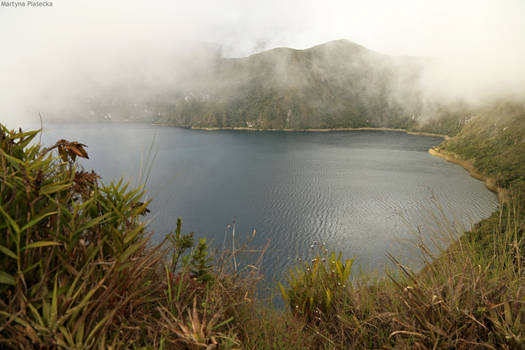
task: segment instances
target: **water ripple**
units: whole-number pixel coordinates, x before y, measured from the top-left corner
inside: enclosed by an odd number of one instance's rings
[[[328,247],[342,251],[347,256],[356,256],[359,266],[366,270],[382,269],[389,264],[386,251],[398,256],[410,257],[414,255],[405,242],[414,238],[413,232],[419,229],[427,240],[438,230],[456,230],[457,226],[469,227],[497,208],[496,196],[486,190],[483,183],[472,178],[460,167],[429,155],[427,149],[438,144],[440,139],[399,133],[358,132],[313,134],[303,133],[266,133],[202,132],[172,128],[156,129],[152,126],[137,124],[71,125],[48,125],[42,141],[48,145],[61,138],[74,139],[88,145],[90,160],[83,163],[87,169],[96,168],[106,182],[120,177],[139,178],[140,158],[145,158],[155,133],[154,149],[158,152],[147,187],[154,198],[151,209],[155,216],[150,228],[155,231],[157,241],[174,228],[177,215],[184,219],[184,229],[209,238],[214,247],[222,247],[226,226],[236,219],[237,235],[241,240],[249,236],[255,227],[257,233],[251,244],[260,249],[270,239],[270,247],[264,258],[263,271],[269,281],[278,278],[301,258],[308,259],[313,253],[310,247],[313,241],[325,242]],[[435,221],[441,217],[441,209],[447,220]],[[252,262],[250,257],[243,258],[242,263]]]

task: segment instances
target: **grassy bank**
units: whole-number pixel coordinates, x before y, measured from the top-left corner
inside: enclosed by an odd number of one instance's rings
[[[519,202],[523,202],[524,198],[525,174],[525,105],[499,104],[486,109],[468,122],[457,136],[440,145],[439,150],[461,159],[470,161],[475,168],[482,174],[496,180],[498,187],[504,188],[513,192]]]
[[[435,241],[434,247],[417,242],[425,265],[420,272],[412,272],[392,257],[397,269],[381,280],[365,276],[350,281],[353,261],[318,245],[318,258],[301,265],[289,273],[287,282],[279,287],[287,305],[286,310],[276,310],[258,300],[255,286],[259,278],[256,267],[236,271],[231,267],[232,255],[227,252],[212,257],[204,240],[194,241],[192,233],[184,234],[180,219],[163,242],[156,246],[151,246],[143,216],[149,207],[141,189],[131,189],[123,181],[102,185],[96,173],[84,171],[76,162],[77,157],[87,157],[86,145],[62,140],[47,149],[31,143],[38,132],[9,131],[2,127],[0,133],[0,342],[1,348],[92,349],[372,349],[525,349],[525,282],[523,199],[521,188],[525,172],[520,172],[522,162],[511,162],[491,174],[478,164],[488,165],[497,155],[485,154],[472,161],[480,172],[494,178],[498,186],[509,189],[510,200],[490,218],[478,224],[460,239],[442,225],[447,241]],[[466,158],[457,143],[470,138],[470,131],[466,131],[442,144],[442,149]],[[448,220],[444,217],[436,217],[437,223]],[[523,161],[523,153],[515,156]]]
[[[503,204],[508,204],[510,201],[509,188],[503,188],[498,186],[498,181],[494,178],[481,173],[479,171],[474,165],[472,161],[461,159],[457,155],[451,154],[437,148],[433,148],[429,149],[429,153],[434,156],[441,158],[447,161],[461,166],[468,171],[471,176],[481,181],[483,181],[487,189],[497,194],[499,202]]]

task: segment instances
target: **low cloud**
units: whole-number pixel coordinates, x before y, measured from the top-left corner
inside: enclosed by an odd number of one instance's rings
[[[75,104],[112,87],[124,90],[127,95],[138,100],[149,94],[190,84],[196,80],[195,76],[213,68],[211,63],[216,56],[238,57],[280,46],[302,49],[333,39],[346,38],[378,52],[399,56],[429,57],[421,82],[422,93],[429,99],[447,101],[462,98],[474,103],[488,98],[522,95],[525,91],[525,23],[521,17],[525,10],[524,1],[441,1],[431,2],[409,1],[271,1],[256,4],[243,1],[210,1],[190,2],[161,0],[153,2],[144,0],[80,1],[53,0],[53,8],[14,8],[0,7],[0,89],[2,100],[0,107],[0,120],[10,126],[38,120],[38,111],[47,111],[51,114],[73,109]]]

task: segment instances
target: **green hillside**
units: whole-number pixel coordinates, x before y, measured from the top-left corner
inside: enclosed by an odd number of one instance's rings
[[[477,114],[469,117],[460,133],[455,137],[445,142],[441,146],[442,150],[453,153],[464,159],[472,160],[476,168],[483,173],[495,178],[501,187],[513,187],[517,190],[521,190],[525,184],[525,105],[515,103],[499,102],[479,110]]]
[[[477,107],[460,100],[444,103],[425,95],[420,85],[422,73],[431,60],[419,57],[397,57],[380,54],[347,40],[336,40],[302,50],[287,48],[276,48],[242,58],[223,58],[214,48],[201,48],[197,62],[174,60],[173,67],[166,67],[166,75],[162,81],[151,81],[138,74],[126,83],[117,81],[91,89],[85,100],[44,114],[56,119],[66,120],[75,114],[79,119],[148,122],[186,127],[212,128],[293,129],[329,129],[371,127],[396,128],[450,135],[454,135],[461,130],[469,116],[476,112]]]
[[[209,79],[203,79],[201,85],[177,94],[175,100],[164,106],[163,114],[154,121],[184,126],[211,127],[243,127],[284,129],[363,127],[383,127],[406,128],[414,124],[414,116],[418,109],[419,96],[413,86],[418,76],[420,60],[414,58],[385,56],[346,40],[331,41],[305,50],[278,48],[242,58],[223,58],[218,60]]]

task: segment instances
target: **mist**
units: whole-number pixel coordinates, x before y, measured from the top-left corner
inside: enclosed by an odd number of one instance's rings
[[[0,90],[1,94],[0,121],[11,127],[37,122],[40,111],[46,120],[66,116],[75,119],[79,113],[94,109],[83,105],[110,98],[109,94],[119,95],[123,101],[150,101],[153,97],[181,89],[189,90],[200,88],[209,84],[217,57],[243,57],[277,47],[303,49],[335,39],[345,38],[385,55],[423,57],[426,63],[418,83],[425,100],[443,102],[463,100],[473,104],[496,98],[520,98],[525,92],[525,24],[520,16],[525,12],[524,1],[441,1],[429,2],[407,1],[291,1],[285,2],[272,0],[254,4],[244,1],[203,1],[196,3],[177,1],[103,0],[81,1],[55,0],[51,7],[37,8],[0,6]]]

